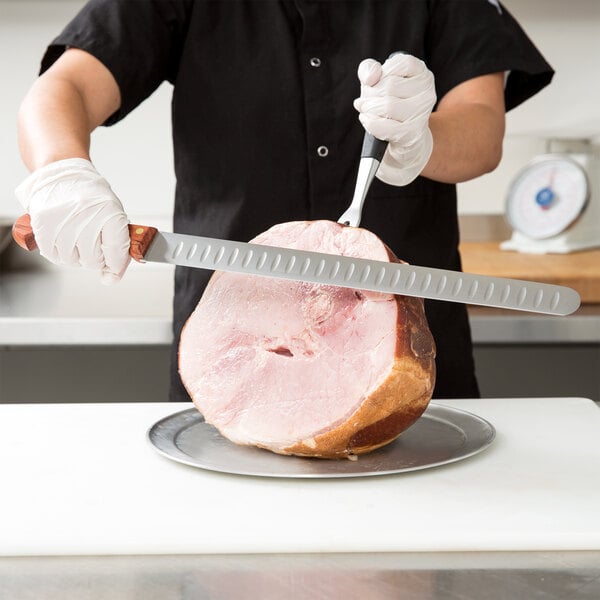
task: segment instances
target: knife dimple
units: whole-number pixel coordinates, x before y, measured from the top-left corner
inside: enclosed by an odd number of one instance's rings
[[[200,264],[206,261],[211,251],[212,247],[210,244],[207,244],[199,260]]]
[[[454,285],[454,287],[452,291],[453,296],[458,296],[462,288],[463,284],[463,279],[462,277],[458,277]]]
[[[425,292],[429,289],[431,282],[432,278],[430,273],[427,273],[421,285],[421,292]]]
[[[478,290],[479,286],[479,282],[475,279],[472,283],[469,292],[469,298],[474,298]]]
[[[344,280],[346,282],[350,280],[355,270],[355,264],[353,263],[351,263],[348,268],[345,275]]]
[[[286,264],[285,271],[286,273],[290,273],[292,270],[295,264],[296,260],[296,256],[294,255],[292,255],[288,261],[287,266]]]
[[[230,256],[227,262],[228,265],[231,266],[235,263],[239,254],[239,250],[235,247],[234,249]]]
[[[330,276],[333,280],[336,277],[339,271],[340,266],[340,262],[336,260],[330,271]]]
[[[362,275],[361,273],[360,283],[365,283],[370,273],[371,269],[369,265],[366,265],[363,270]]]
[[[540,306],[544,297],[544,292],[540,288],[536,294],[534,301],[534,307],[537,308]]]
[[[259,258],[256,267],[257,270],[261,270],[264,266],[268,257],[268,253],[264,250],[263,252]]]
[[[183,242],[179,242],[174,249],[172,255],[172,259],[175,260],[181,253],[183,249]]]
[[[304,276],[308,270],[311,264],[311,259],[307,257],[304,261],[300,270],[300,275]]]
[[[319,263],[315,272],[315,276],[320,277],[323,271],[324,271],[325,265],[325,260],[323,259],[321,259]]]
[[[225,251],[225,247],[221,246],[217,252],[213,261],[216,266],[222,259],[224,255]]]
[[[198,245],[199,244],[196,243],[192,244],[188,251],[186,256],[187,258],[187,260],[191,260],[197,251]]]
[[[247,267],[252,259],[254,254],[253,250],[250,249],[246,254],[242,262],[242,267],[245,268]]]
[[[448,280],[447,276],[443,275],[440,280],[436,290],[437,294],[442,294],[447,284]],[[493,290],[493,284],[491,284],[492,286],[492,292]]]
[[[281,255],[282,254],[278,253],[273,260],[271,266],[270,270],[272,272],[276,271],[281,261]]]

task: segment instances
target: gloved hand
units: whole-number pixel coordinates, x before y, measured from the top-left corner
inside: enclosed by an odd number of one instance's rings
[[[354,106],[359,112],[359,119],[366,130],[378,139],[387,140],[389,144],[377,174],[378,178],[386,183],[399,186],[408,184],[419,175],[429,160],[433,147],[433,140],[429,125],[429,117],[436,101],[434,77],[423,61],[407,54],[396,54],[382,64],[372,59],[367,59],[361,62],[358,69],[358,76],[361,83],[361,96],[354,101]]]
[[[119,281],[128,266],[130,258],[128,252],[130,243],[127,217],[120,202],[105,179],[98,173],[90,161],[80,158],[72,158],[51,163],[34,171],[15,191],[17,198],[30,215],[32,227],[40,254],[52,262],[60,265],[79,266],[100,271],[102,283],[109,284]]]

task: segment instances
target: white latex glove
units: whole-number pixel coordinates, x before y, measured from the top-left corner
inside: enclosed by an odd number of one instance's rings
[[[429,160],[433,147],[433,141],[429,125],[429,118],[436,101],[434,77],[423,61],[407,54],[397,54],[385,61],[383,65],[373,59],[367,59],[361,62],[358,68],[358,77],[361,83],[361,96],[354,101],[354,106],[359,112],[359,119],[366,130],[378,139],[387,140],[389,144],[377,174],[378,178],[386,183],[399,186],[408,184],[419,175]]]
[[[101,271],[101,283],[108,284],[118,282],[127,268],[130,258],[128,252],[130,243],[127,217],[120,202],[105,179],[98,173],[90,161],[79,158],[72,158],[51,163],[34,171],[15,191],[16,198],[30,214],[32,227],[40,254],[55,264],[81,267]]]

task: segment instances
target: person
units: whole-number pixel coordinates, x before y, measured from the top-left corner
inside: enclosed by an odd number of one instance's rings
[[[501,158],[506,112],[529,98],[550,82],[554,72],[514,18],[497,0],[338,0],[195,1],[191,0],[90,0],[49,46],[42,60],[40,77],[34,82],[19,111],[19,144],[24,163],[33,173],[17,188],[17,197],[28,212],[41,254],[53,262],[97,269],[106,283],[120,280],[128,264],[127,216],[122,204],[90,161],[90,136],[95,127],[115,125],[167,80],[173,85],[172,122],[176,184],[173,229],[178,232],[246,241],[278,222],[340,218],[352,196],[364,130],[390,143],[364,206],[361,225],[377,234],[401,259],[413,264],[460,271],[456,184],[494,170]],[[426,315],[437,345],[435,398],[478,397],[466,306],[453,303],[426,301]],[[181,328],[198,301],[211,272],[199,269],[177,268],[175,279],[171,400],[189,400],[177,374],[177,342]]]

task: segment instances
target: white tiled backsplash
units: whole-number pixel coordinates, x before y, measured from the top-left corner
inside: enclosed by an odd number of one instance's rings
[[[459,186],[459,211],[461,215],[480,214],[498,214],[503,211],[505,190],[512,176],[535,155],[546,150],[546,138],[594,138],[600,141],[600,68],[597,58],[600,54],[600,0],[508,0],[504,3],[515,15],[557,72],[552,85],[508,115],[504,157],[496,172]],[[155,94],[119,125],[110,129],[101,128],[94,134],[93,160],[124,202],[131,218],[170,227],[174,182],[170,136],[170,86],[164,84]],[[12,192],[27,173],[19,158],[16,140],[16,113],[21,99],[36,76],[40,58],[46,45],[83,4],[83,0],[44,1],[18,0],[0,0],[0,73],[5,84],[0,99],[0,220],[10,220],[21,212]]]

